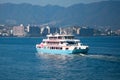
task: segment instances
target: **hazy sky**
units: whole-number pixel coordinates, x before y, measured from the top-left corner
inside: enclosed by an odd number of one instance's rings
[[[64,7],[68,6],[79,3],[88,3],[102,1],[109,1],[107,0],[0,0],[0,3],[8,3],[9,2],[14,3],[18,3],[16,4],[21,3],[29,3],[35,5],[39,5],[44,6],[49,4],[54,5],[66,6]]]

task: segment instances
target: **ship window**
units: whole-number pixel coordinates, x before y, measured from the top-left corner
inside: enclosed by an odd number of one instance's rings
[[[73,39],[75,37],[73,36],[65,36],[65,39]]]
[[[49,37],[49,39],[57,39],[57,37]]]
[[[62,48],[63,47],[59,48],[62,49]]]
[[[77,47],[73,48],[76,49],[77,49]]]
[[[59,47],[56,47],[56,49],[59,49]]]
[[[54,49],[54,47],[51,48]]]
[[[51,48],[54,49],[54,47]]]
[[[63,42],[60,43],[63,44]]]
[[[75,44],[75,42],[69,41],[66,42],[69,44]]]
[[[60,37],[59,35],[58,39],[62,39],[61,35]]]
[[[65,49],[68,50],[68,48]]]
[[[67,39],[67,36],[65,36],[65,39]]]

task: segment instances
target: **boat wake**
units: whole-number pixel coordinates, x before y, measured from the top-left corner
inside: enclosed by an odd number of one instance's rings
[[[119,62],[120,62],[120,56],[107,55],[103,55],[95,54],[92,55],[88,54],[84,54],[80,53],[79,55],[84,57],[96,59],[108,61]]]
[[[81,57],[89,58],[94,59],[102,60],[106,61],[119,62],[120,62],[120,56],[108,55],[92,54],[83,54],[81,53],[76,55],[72,54],[73,55],[66,55],[68,54],[64,55],[58,54],[54,54],[40,53],[36,53],[36,56],[39,58],[49,59],[62,60],[70,60],[80,56]]]
[[[59,60],[57,59],[64,60],[69,59],[73,59],[74,56],[70,55],[65,54],[67,55],[56,54],[52,54],[42,53],[36,53],[37,57],[40,58],[48,59],[52,59]]]

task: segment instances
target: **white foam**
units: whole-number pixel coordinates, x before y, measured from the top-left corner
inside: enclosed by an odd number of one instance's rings
[[[69,59],[73,59],[73,56],[71,55],[66,55],[54,54],[41,53],[36,53],[36,55],[40,58],[50,59],[54,59],[58,60],[59,59],[64,60]]]
[[[120,62],[120,56],[115,56],[103,55],[91,55],[87,54],[89,55],[81,54],[79,55],[82,56],[90,58],[98,59],[102,60],[111,61]]]

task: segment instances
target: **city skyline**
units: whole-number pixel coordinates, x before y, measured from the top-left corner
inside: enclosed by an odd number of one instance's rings
[[[25,26],[21,24],[21,25],[18,26],[18,25],[10,27],[11,26],[0,26],[0,37],[35,37],[46,36],[46,35],[51,33],[55,34],[53,33],[66,34],[73,34],[77,36],[120,36],[120,29],[116,30],[112,30],[111,28],[103,28],[105,29],[100,28],[98,29],[92,28],[85,26],[76,26],[60,27],[53,27],[48,25],[46,26],[38,26],[34,25],[30,26],[32,25]]]

